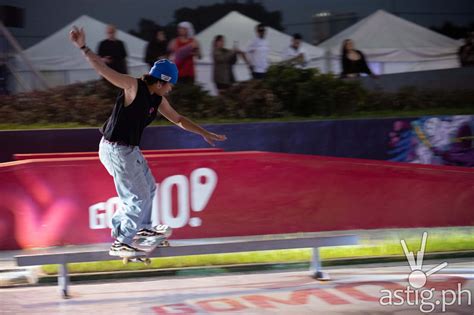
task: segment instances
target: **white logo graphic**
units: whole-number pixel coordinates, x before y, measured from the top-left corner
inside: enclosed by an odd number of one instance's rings
[[[164,81],[169,82],[171,79],[171,77],[164,74],[161,74],[161,79]]]
[[[152,221],[154,225],[163,224],[170,226],[172,228],[180,228],[188,225],[192,227],[198,227],[202,225],[202,220],[198,217],[191,217],[192,212],[198,213],[204,210],[208,203],[214,191],[217,184],[217,175],[215,171],[209,168],[198,168],[191,173],[189,178],[183,175],[174,175],[166,178],[160,183],[156,183],[157,188],[153,202],[152,211]],[[122,206],[118,197],[113,197],[104,202],[99,202],[89,207],[89,227],[92,229],[97,229],[112,228],[111,219],[116,210]],[[177,209],[177,213],[173,215],[173,209]],[[173,194],[173,189],[175,189],[176,194]],[[172,197],[177,194],[177,198]]]
[[[417,252],[416,261],[413,252],[409,252],[405,241],[401,239],[401,244],[403,248],[404,253],[407,259],[411,269],[411,273],[409,274],[408,281],[411,287],[417,289],[421,288],[425,285],[427,281],[427,277],[437,272],[446,267],[449,263],[444,262],[433,268],[425,272],[422,269],[425,250],[428,233],[424,231],[422,238],[421,249]]]

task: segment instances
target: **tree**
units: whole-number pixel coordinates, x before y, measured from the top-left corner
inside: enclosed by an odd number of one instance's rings
[[[474,31],[474,22],[471,22],[470,25],[466,26],[461,26],[455,25],[452,23],[448,21],[447,21],[441,26],[443,27],[431,27],[431,29],[437,32],[452,38],[457,39],[465,38],[467,36],[468,32],[470,32]]]
[[[171,23],[167,25],[163,26],[160,25],[151,20],[141,18],[138,24],[138,31],[133,30],[129,30],[129,33],[146,41],[151,41],[155,37],[157,30],[163,30],[165,33],[167,38],[172,38],[176,36],[176,29],[175,25]]]
[[[237,11],[249,17],[275,29],[280,30],[285,30],[281,23],[282,21],[282,16],[280,11],[268,12],[261,3],[256,3],[252,1],[248,1],[245,3],[239,3],[236,1],[226,1],[222,3],[206,6],[200,6],[194,9],[188,8],[182,8],[175,11],[174,18],[175,19],[174,24],[184,21],[188,21],[192,23],[195,29],[196,33],[198,33],[227,14],[232,11]]]
[[[138,27],[138,31],[132,30],[129,31],[130,34],[143,39],[147,41],[149,41],[155,36],[156,32],[160,27],[160,25],[156,24],[154,21],[142,18],[139,22]]]

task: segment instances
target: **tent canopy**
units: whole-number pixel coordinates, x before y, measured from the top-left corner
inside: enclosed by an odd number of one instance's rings
[[[86,35],[86,43],[92,50],[97,51],[98,46],[101,41],[106,38],[105,32],[107,25],[88,16],[83,15],[35,45],[24,51],[24,55],[28,58],[34,68],[40,72],[50,87],[88,81],[97,79],[100,77],[83,56],[81,51],[72,44],[69,39],[69,31],[75,26],[84,28]],[[127,61],[128,70],[130,74],[135,76],[139,76],[148,71],[148,66],[143,60],[146,42],[127,33],[117,29],[116,37],[124,42],[128,54]],[[42,89],[43,85],[39,83],[38,79],[28,67],[24,64],[23,59],[16,55],[15,62],[15,80],[10,80],[11,84],[10,90],[18,92],[24,92],[36,89]]]
[[[83,15],[35,45],[24,51],[25,54],[37,69],[41,71],[70,70],[93,69],[82,55],[81,51],[72,44],[69,39],[69,31],[75,26],[84,28],[86,35],[86,43],[92,50],[96,51],[100,42],[106,38],[105,32],[107,24],[101,22],[86,15]],[[129,67],[142,66],[146,64],[143,62],[144,50],[147,42],[120,30],[117,30],[116,37],[124,42],[128,55],[127,63]]]
[[[236,11],[232,11],[222,18],[199,33],[196,37],[200,44],[203,57],[202,62],[211,62],[212,46],[215,35],[224,35],[226,42],[226,47],[231,48],[235,41],[241,50],[245,50],[250,42],[255,38],[255,26],[260,23]],[[269,44],[270,49],[269,58],[271,62],[278,62],[282,60],[281,54],[291,43],[293,37],[267,26],[266,38]],[[302,44],[308,54],[307,59],[323,58],[325,50],[304,42]]]
[[[203,58],[197,61],[196,70],[198,83],[213,94],[217,93],[212,78],[212,44],[216,35],[222,35],[225,37],[226,47],[231,48],[236,43],[240,50],[245,51],[250,43],[255,37],[255,27],[259,22],[248,17],[236,11],[232,11],[210,26],[195,36],[200,45]],[[282,61],[282,53],[291,43],[292,37],[286,34],[267,26],[266,38],[268,42],[270,50],[269,55],[269,61],[273,63]],[[326,51],[322,49],[305,42],[301,42],[307,54],[308,67],[313,67],[322,68],[325,62],[323,58]],[[249,68],[241,61],[233,67],[234,74],[237,81],[241,81],[250,79]]]
[[[346,39],[352,39],[356,48],[361,50],[373,62],[411,62],[447,59],[452,59],[455,55],[460,45],[457,41],[398,17],[382,10],[379,10],[374,13],[322,43],[318,46],[329,50],[332,56],[340,56],[342,42]]]

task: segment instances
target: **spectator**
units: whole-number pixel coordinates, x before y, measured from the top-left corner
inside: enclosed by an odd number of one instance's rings
[[[177,29],[178,34],[177,38],[170,42],[169,49],[170,53],[174,55],[174,61],[179,70],[180,80],[183,83],[193,84],[195,81],[195,72],[194,57],[201,58],[199,44],[194,37],[194,30],[193,25],[189,22],[180,22]]]
[[[287,63],[300,66],[300,67],[304,67],[306,65],[307,59],[307,54],[306,50],[302,47],[301,40],[302,42],[302,37],[299,33],[295,33],[292,38],[292,40],[291,44],[283,53],[283,59],[285,63]]]
[[[213,47],[212,54],[214,66],[213,71],[213,79],[217,88],[220,93],[230,87],[235,81],[233,72],[232,67],[237,61],[237,56],[240,55],[245,59],[245,54],[237,48],[236,44],[234,42],[234,49],[232,50],[225,48],[225,39],[223,35],[217,35],[214,39],[213,43]]]
[[[247,49],[248,58],[249,62],[249,66],[252,73],[252,77],[255,79],[260,79],[264,78],[268,68],[268,60],[269,46],[267,41],[265,38],[266,30],[264,24],[258,24],[256,27],[256,37],[250,44]]]
[[[342,67],[343,70],[341,74],[341,78],[350,78],[359,77],[361,73],[365,73],[373,77],[376,77],[372,72],[368,66],[364,54],[360,50],[356,50],[353,43],[351,39],[347,39],[343,42],[341,55]]]
[[[120,40],[116,38],[116,27],[113,25],[108,25],[106,31],[107,37],[108,38],[100,42],[98,49],[98,54],[107,65],[111,68],[121,73],[128,74],[126,61],[127,54],[124,43]]]
[[[474,32],[471,32],[465,39],[465,45],[461,46],[458,52],[460,63],[462,67],[474,66]]]
[[[169,54],[168,51],[168,41],[165,32],[160,29],[156,31],[155,37],[148,43],[146,49],[145,58],[145,62],[149,64],[152,68],[156,60],[163,59],[167,59]]]

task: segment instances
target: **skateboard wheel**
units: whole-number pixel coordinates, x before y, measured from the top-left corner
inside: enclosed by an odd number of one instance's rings
[[[169,242],[167,241],[169,240],[165,240],[161,242],[161,246],[168,247],[166,246],[170,246]]]
[[[123,257],[122,261],[124,265],[127,265],[129,261],[130,260],[126,257]]]
[[[145,258],[143,262],[144,262],[144,264],[148,266],[149,265],[151,264],[151,259],[149,258]]]

